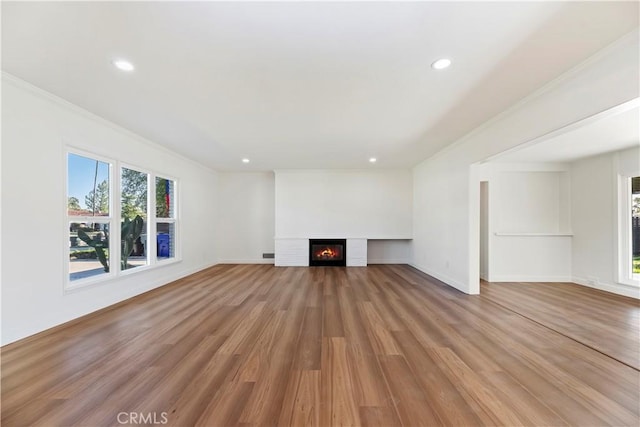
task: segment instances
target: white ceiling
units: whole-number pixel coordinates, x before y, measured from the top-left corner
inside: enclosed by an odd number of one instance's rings
[[[640,145],[640,109],[636,107],[625,112],[608,116],[534,145],[499,156],[494,161],[501,162],[571,162],[579,159],[604,153],[629,148]]]
[[[221,3],[201,2],[2,2],[2,69],[14,75],[203,164],[220,170],[261,170],[295,168],[411,167],[638,26],[638,2],[374,2]],[[131,75],[116,71],[109,62],[119,56],[134,62],[136,69]],[[429,64],[441,57],[450,57],[454,64],[447,70],[433,71]],[[374,167],[367,162],[372,155],[380,159]],[[239,162],[244,156],[252,159],[248,166]]]

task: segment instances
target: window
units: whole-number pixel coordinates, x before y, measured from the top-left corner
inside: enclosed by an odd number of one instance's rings
[[[104,161],[75,154],[69,153],[67,157],[68,169],[67,191],[68,261],[69,281],[73,282],[78,280],[103,276],[110,274],[109,261],[110,236],[109,232],[112,228],[112,222],[110,201],[111,177],[111,163]]]
[[[165,178],[157,177],[155,182],[156,192],[156,227],[157,249],[157,256],[158,260],[167,260],[175,257],[176,228],[175,203],[175,181]]]
[[[121,243],[120,247],[121,253],[121,269],[125,270],[141,266],[148,265],[148,255],[147,234],[148,220],[147,216],[148,208],[147,204],[148,184],[148,174],[124,167],[121,170]]]
[[[640,176],[630,178],[630,189],[631,221],[630,227],[631,251],[631,271],[632,279],[640,281]]]
[[[165,263],[178,260],[176,181],[133,167],[119,165],[117,161],[102,159],[97,156],[78,152],[67,152],[67,204],[68,254],[67,288],[74,288],[116,276],[144,270],[159,263]],[[120,173],[113,177],[114,166]],[[155,193],[156,197],[149,197]]]
[[[620,176],[620,192],[619,205],[620,217],[619,222],[620,226],[619,243],[619,282],[630,285],[640,286],[640,176]]]

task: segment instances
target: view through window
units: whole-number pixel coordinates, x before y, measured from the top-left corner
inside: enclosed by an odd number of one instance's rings
[[[149,264],[148,263],[147,222],[147,212],[148,176],[146,173],[123,167],[121,171],[121,269],[125,270]]]
[[[71,281],[109,273],[109,232],[111,223],[110,210],[110,163],[74,154],[68,154],[67,208],[69,239],[69,277]]]
[[[176,237],[175,216],[175,182],[169,179],[158,177],[156,179],[156,225],[157,247],[157,254],[158,260],[169,259],[175,257],[175,241]]]
[[[632,275],[634,280],[640,280],[640,177],[632,177],[631,181],[631,245],[632,255],[631,259],[632,265]]]
[[[146,266],[177,258],[177,209],[176,184],[174,180],[138,170],[133,167],[120,167],[118,162],[69,152],[67,156],[67,216],[69,257],[68,282],[76,286]],[[119,189],[113,186],[113,167],[119,170]],[[155,199],[148,196],[155,191]]]

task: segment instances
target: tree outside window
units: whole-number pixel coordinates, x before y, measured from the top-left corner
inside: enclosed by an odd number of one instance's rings
[[[141,271],[136,267],[149,266],[176,258],[177,226],[177,214],[176,181],[129,167],[120,166],[117,161],[102,160],[93,156],[69,152],[67,156],[67,218],[69,254],[68,273],[68,284],[75,287],[131,271]],[[113,188],[112,170],[116,167],[120,174],[119,188]],[[119,212],[113,213],[113,199],[119,201]],[[112,255],[116,254],[119,260],[115,262]]]

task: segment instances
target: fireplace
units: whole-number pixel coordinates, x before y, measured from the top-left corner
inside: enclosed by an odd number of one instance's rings
[[[346,239],[309,239],[309,266],[346,266]]]

